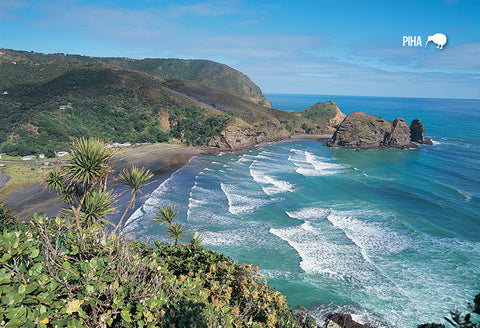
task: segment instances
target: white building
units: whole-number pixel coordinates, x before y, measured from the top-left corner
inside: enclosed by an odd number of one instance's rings
[[[56,156],[58,157],[62,157],[67,155],[70,153],[63,151],[59,151],[61,152],[56,152]]]
[[[33,155],[27,155],[29,156],[24,156],[20,159],[23,161],[25,161],[35,159],[35,156]]]

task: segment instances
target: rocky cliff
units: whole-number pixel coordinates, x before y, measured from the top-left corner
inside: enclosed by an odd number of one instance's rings
[[[413,142],[428,144],[428,140],[423,137],[424,129],[423,124],[418,120],[414,120],[410,128],[404,119],[398,118],[391,122],[385,120],[380,117],[373,116],[362,112],[354,112],[347,116],[337,129],[331,139],[325,144],[329,147],[351,148],[360,149],[371,149],[387,147],[398,148],[413,148],[417,147]]]
[[[306,134],[313,135],[331,135],[345,118],[345,114],[341,112],[336,103],[332,101],[318,103],[298,112],[289,112],[268,108],[264,106],[258,109],[250,105],[248,109],[248,115],[245,115],[240,109],[240,103],[235,103],[236,106],[230,106],[230,108],[235,108],[235,112],[228,110],[227,106],[223,106],[221,97],[211,97],[203,101],[215,103],[217,109],[234,117],[224,129],[210,140],[207,145],[211,147],[215,147],[224,150],[237,150],[249,148],[259,143],[266,142],[284,140],[289,138],[293,135],[302,135]],[[182,89],[177,89],[183,93],[187,93],[191,90],[184,84]],[[195,94],[200,94],[199,90],[195,90]]]
[[[290,133],[279,125],[266,121],[255,126],[248,124],[238,119],[232,124],[229,124],[226,128],[216,135],[208,142],[207,146],[218,148],[224,150],[239,150],[249,148],[263,142],[276,141],[288,139]]]

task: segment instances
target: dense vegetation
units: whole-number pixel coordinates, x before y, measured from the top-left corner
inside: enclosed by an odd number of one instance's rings
[[[25,59],[31,62],[43,64],[54,61],[76,61],[92,63],[106,63],[128,69],[148,73],[149,75],[163,79],[169,79],[169,78],[192,81],[197,81],[204,85],[214,89],[221,90],[234,95],[252,100],[256,103],[263,105],[271,106],[269,102],[263,95],[259,87],[252,82],[246,75],[225,65],[211,61],[205,60],[193,60],[154,58],[148,58],[139,60],[127,58],[115,57],[95,57],[56,53],[58,54],[43,54],[34,52],[18,51],[7,51],[13,56],[12,60]]]
[[[67,150],[66,146],[74,139],[83,136],[91,136],[100,137],[109,142],[166,142],[175,138],[187,144],[198,145],[205,144],[212,136],[221,131],[228,121],[227,116],[207,111],[191,103],[178,100],[162,87],[161,82],[145,74],[116,68],[105,64],[90,64],[78,62],[57,62],[38,65],[31,63],[20,63],[2,62],[0,66],[0,81],[11,81],[12,84],[1,86],[9,93],[0,95],[0,144],[3,152],[13,155],[25,155],[35,152],[47,152]]]
[[[205,60],[155,59],[134,60],[125,58],[101,58],[76,55],[46,54],[2,49],[0,56],[0,151],[13,155],[26,155],[38,153],[53,155],[55,151],[67,151],[71,141],[80,137],[99,137],[108,142],[126,143],[163,142],[178,142],[190,145],[206,145],[214,135],[218,135],[228,125],[239,124],[247,129],[252,136],[262,134],[267,135],[261,141],[272,141],[279,135],[286,136],[290,133],[322,133],[326,126],[322,115],[308,117],[289,112],[273,109],[258,87],[245,75],[225,65]]]
[[[322,122],[326,122],[331,119],[335,116],[338,109],[338,107],[335,102],[331,101],[326,102],[318,103],[312,106],[306,108],[298,112],[301,115],[306,118],[310,119],[314,121]]]
[[[162,244],[158,242],[153,246],[130,240],[124,236],[109,235],[99,227],[82,230],[75,229],[70,220],[63,218],[45,218],[36,216],[27,225],[18,225],[5,229],[0,237],[0,298],[0,326],[8,327],[174,327],[231,327],[300,327],[284,296],[269,287],[256,268],[246,264],[241,265],[222,255],[199,246]]]

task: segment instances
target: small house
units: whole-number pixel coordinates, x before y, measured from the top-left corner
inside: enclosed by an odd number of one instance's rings
[[[62,157],[67,155],[70,153],[63,151],[59,151],[61,152],[56,152],[56,156],[58,157]]]
[[[29,156],[24,156],[20,159],[23,161],[25,161],[35,159],[35,156],[33,155],[27,155]]]
[[[39,156],[39,159],[45,159],[45,154],[39,154],[38,158]]]

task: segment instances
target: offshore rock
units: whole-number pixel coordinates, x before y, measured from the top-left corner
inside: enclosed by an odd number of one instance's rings
[[[408,125],[404,119],[398,118],[393,121],[392,126],[393,124],[393,129],[391,133],[386,136],[384,144],[386,147],[401,148],[415,148],[416,146],[411,142],[410,133],[410,129]]]
[[[300,305],[294,308],[294,314],[299,322],[302,324],[302,327],[307,328],[317,328],[317,324],[315,318],[311,315],[309,310],[308,309]]]
[[[393,127],[391,122],[386,121],[380,117],[373,116],[362,112],[354,112],[347,116],[334,133],[331,139],[327,141],[326,145],[329,147],[352,148],[363,149],[373,149],[383,147],[386,134],[391,132]]]
[[[424,135],[425,129],[423,123],[418,119],[414,119],[416,120],[413,120],[410,126],[410,130],[411,138],[412,141],[417,143],[429,145],[433,145],[433,142],[429,139],[425,138]]]
[[[386,121],[380,117],[374,116],[361,112],[354,112],[347,116],[337,129],[330,140],[327,141],[326,146],[331,147],[362,149],[374,149],[387,147],[398,148],[415,148],[417,146],[411,142],[411,131],[404,119],[398,118],[392,122]]]
[[[351,315],[347,314],[334,313],[325,323],[324,328],[368,328],[368,326],[366,325],[361,324],[357,322],[352,319]]]

